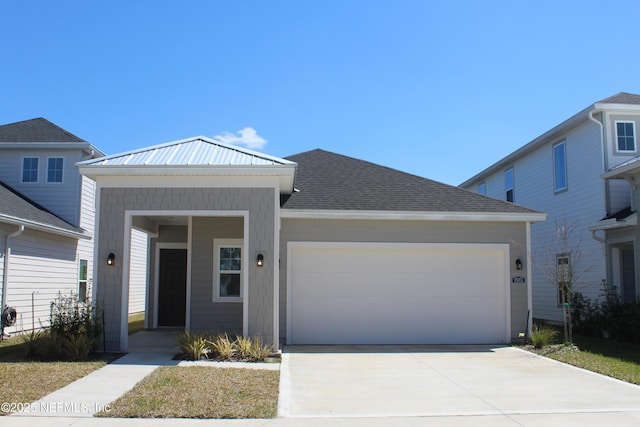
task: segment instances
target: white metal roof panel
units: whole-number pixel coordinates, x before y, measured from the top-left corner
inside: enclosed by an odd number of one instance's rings
[[[287,165],[295,164],[294,162],[220,142],[216,140],[204,137],[195,137],[187,139],[145,148],[138,150],[108,156],[93,160],[81,162],[82,165],[93,166],[208,166]]]

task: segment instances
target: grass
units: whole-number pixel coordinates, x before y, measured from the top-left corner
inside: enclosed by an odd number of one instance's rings
[[[185,367],[165,366],[157,369],[139,383],[134,388],[111,404],[109,412],[101,412],[97,416],[108,417],[175,418],[274,418],[277,413],[278,388],[279,384],[279,371],[205,367]]]
[[[99,368],[105,366],[107,362],[103,360],[99,360],[84,362],[48,362],[26,361],[24,357],[26,346],[19,336],[0,342],[0,386],[0,402],[32,402],[41,398],[50,393],[59,389]]]
[[[129,316],[128,321],[128,336],[141,331],[145,329],[144,324],[145,316],[145,312],[134,314]]]
[[[640,346],[609,340],[574,335],[574,346],[567,346],[560,344],[545,348],[536,352],[550,358],[605,375],[635,384],[640,385]]]

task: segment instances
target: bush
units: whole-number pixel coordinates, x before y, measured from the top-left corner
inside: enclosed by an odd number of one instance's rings
[[[270,344],[269,346],[263,344],[260,337],[256,337],[252,340],[251,351],[251,359],[254,361],[263,361],[273,353],[273,348]]]
[[[531,340],[534,347],[538,349],[545,347],[549,345],[554,341],[558,334],[558,330],[551,326],[542,324],[534,324],[532,329]]]
[[[191,332],[185,329],[183,333],[176,338],[176,342],[182,353],[183,357],[189,360],[200,360],[203,356],[206,357],[210,351],[208,341],[208,336],[198,332]]]
[[[212,353],[214,356],[223,360],[230,360],[236,355],[237,347],[237,343],[231,340],[226,333],[223,335],[219,335],[215,340],[208,342],[211,346]]]
[[[64,340],[64,347],[68,353],[71,360],[76,361],[83,361],[87,359],[93,348],[96,340],[86,334],[81,333],[77,333],[74,335],[72,335],[65,339]]]

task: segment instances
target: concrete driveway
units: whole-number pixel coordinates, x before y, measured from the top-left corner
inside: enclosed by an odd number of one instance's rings
[[[536,417],[544,413],[543,418],[534,418],[541,422],[554,414],[572,414],[574,420],[593,421],[613,420],[614,415],[625,425],[640,422],[640,387],[569,366],[510,347],[492,346],[292,346],[285,349],[283,356],[279,417],[381,417],[470,416],[506,416],[513,422],[520,416]]]

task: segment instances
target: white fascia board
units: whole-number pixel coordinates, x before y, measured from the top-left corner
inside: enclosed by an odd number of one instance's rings
[[[546,220],[546,213],[481,213],[459,212],[428,212],[406,211],[358,211],[336,210],[307,210],[281,209],[280,214],[281,218],[310,219],[341,219],[364,220],[418,220],[441,221],[469,221],[492,222],[540,222]]]
[[[618,167],[615,167],[611,170],[601,175],[602,179],[623,179],[626,177],[623,175],[634,175],[640,173],[640,161],[635,161],[626,165]]]
[[[81,150],[95,157],[103,157],[105,154],[100,150],[88,142],[32,142],[12,143],[0,142],[0,148],[27,149],[58,149]]]
[[[633,214],[624,219],[620,220],[616,220],[615,218],[611,218],[606,220],[598,221],[588,228],[591,231],[606,230],[618,228],[622,228],[632,226],[637,226],[637,213],[633,213]]]
[[[16,225],[22,225],[27,228],[72,238],[90,240],[92,237],[82,232],[76,232],[53,226],[23,219],[4,215],[0,215],[0,222]]]
[[[594,109],[605,110],[609,113],[614,113],[618,112],[622,113],[627,112],[640,112],[640,105],[630,104],[622,104],[600,103],[594,103]]]

